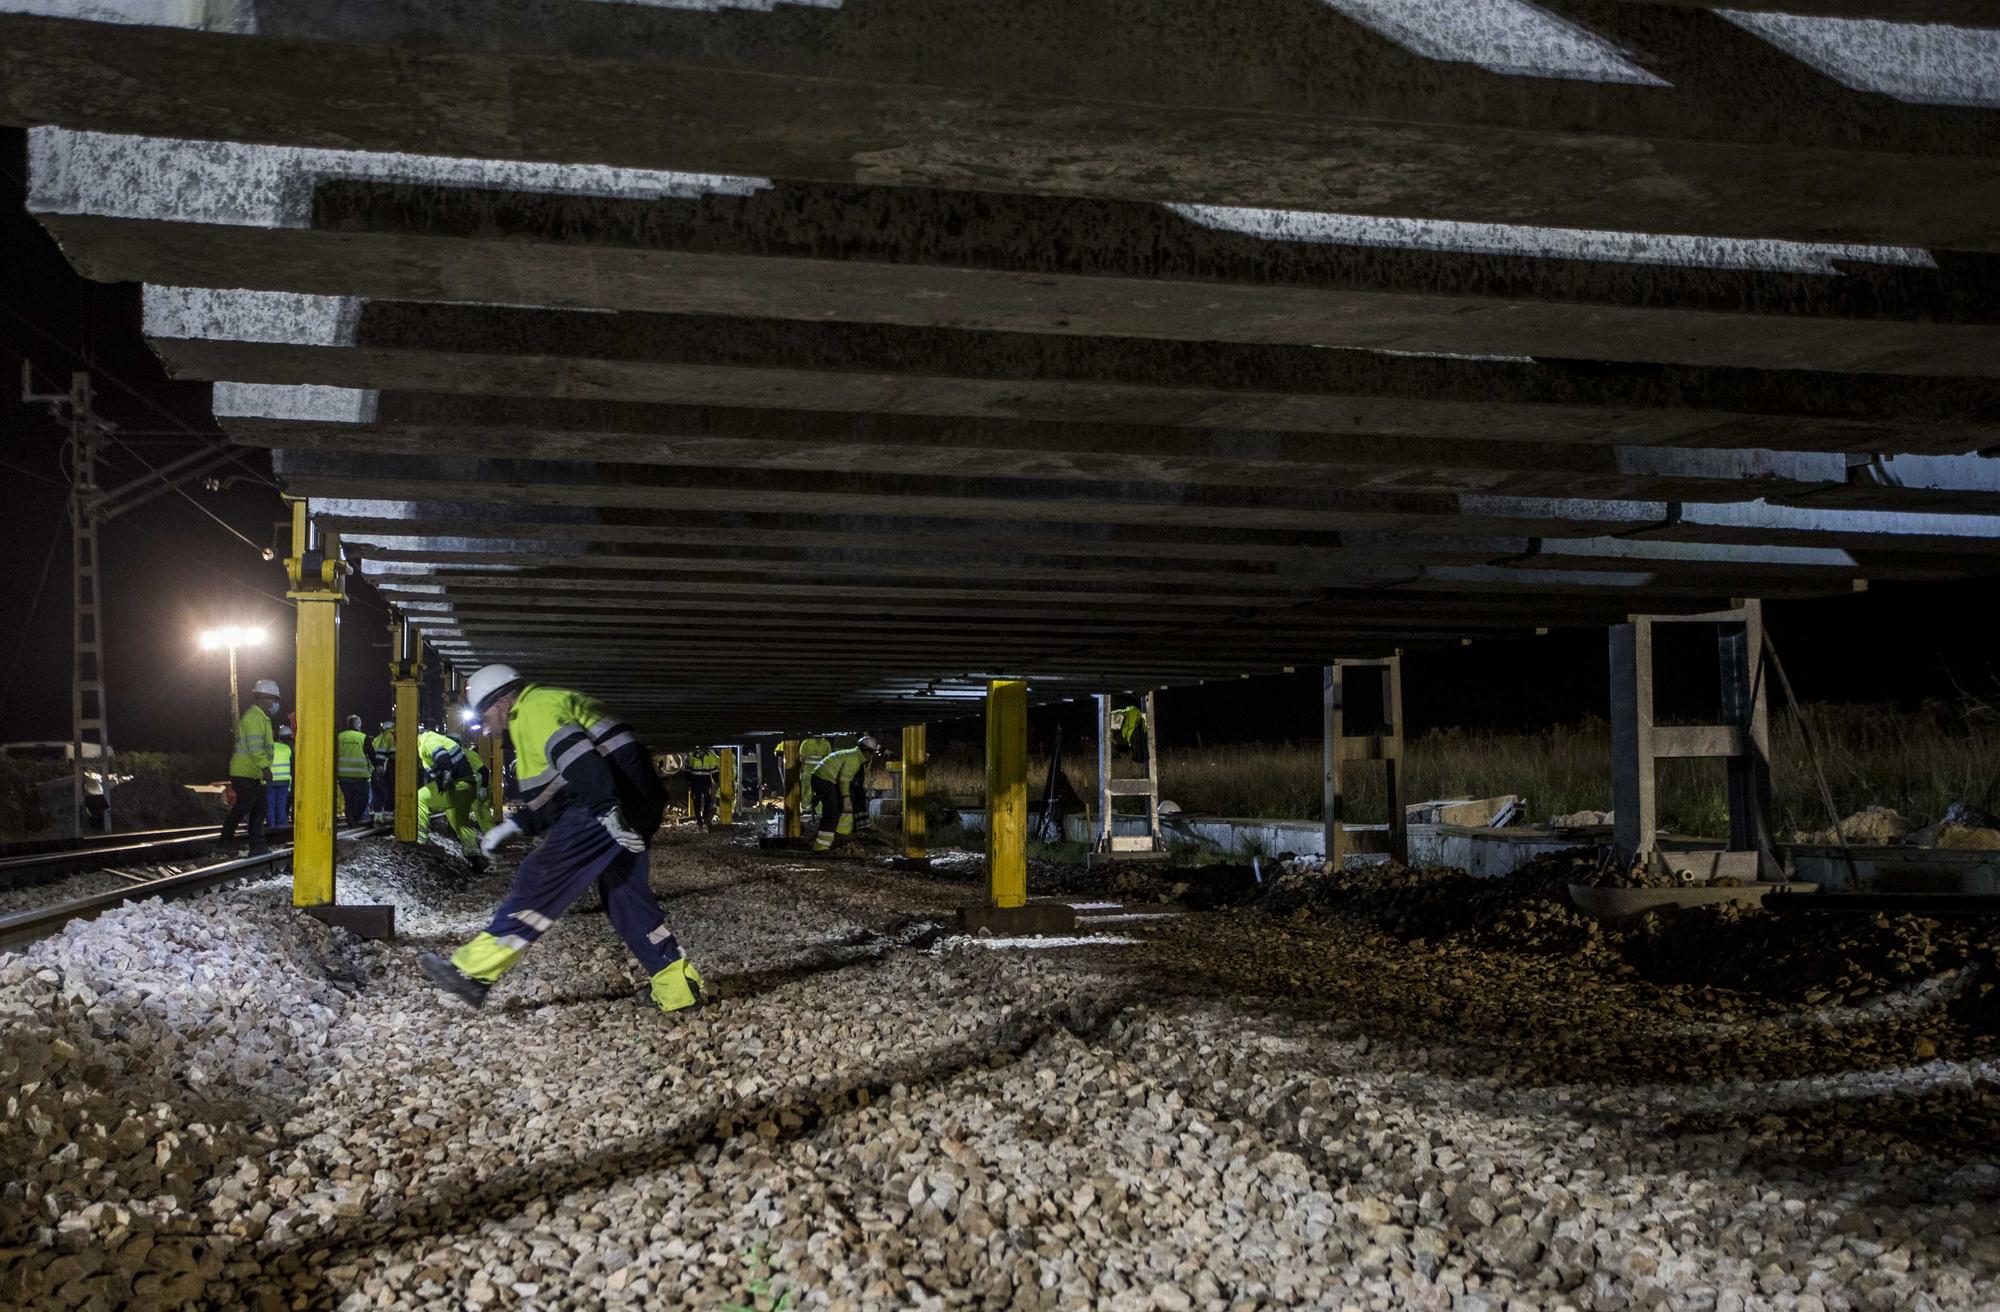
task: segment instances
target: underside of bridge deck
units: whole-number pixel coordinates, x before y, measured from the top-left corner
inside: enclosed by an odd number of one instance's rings
[[[1448,642],[1915,579],[1992,573],[1999,561],[2000,271],[2000,32],[1974,0],[1468,2],[1107,0],[717,0],[278,3],[0,0],[0,119],[31,126],[31,206],[86,275],[146,282],[146,331],[175,375],[214,382],[215,412],[234,441],[270,449],[283,482],[453,664],[499,660],[594,688],[664,745],[767,729],[876,726],[972,709],[988,677],[1029,677],[1036,698],[1188,682]]]

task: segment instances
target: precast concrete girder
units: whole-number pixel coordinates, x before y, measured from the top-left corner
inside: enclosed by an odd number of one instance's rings
[[[1071,196],[669,175],[614,184],[594,173],[491,162],[76,132],[47,127],[31,134],[29,204],[87,277],[328,295],[981,328],[1105,337],[1174,337],[1435,352],[1940,375],[2000,374],[2000,260],[1881,247],[1663,236],[1641,243],[1582,234],[1301,212],[1278,214]]]
[[[2000,380],[1524,358],[1473,358],[1310,346],[1071,336],[949,328],[410,302],[148,285],[146,332],[175,375],[226,382],[308,384],[360,393],[336,410],[305,417],[363,419],[381,389],[649,402],[996,418],[1045,419],[1434,437],[1833,451],[1960,453],[2000,443]]]
[[[1560,18],[1535,5],[1488,9],[1300,0],[1034,0],[966,6],[943,0],[872,0],[750,8],[504,1],[463,7],[380,0],[328,5],[141,5],[125,0],[5,0],[0,5],[0,120],[172,137],[188,134],[307,146],[681,169],[744,177],[963,187],[1589,228],[1993,249],[2000,198],[1984,46],[1900,25],[1843,63],[1799,41],[1691,8],[1568,1]],[[1906,69],[1911,44],[1931,55]]]
[[[991,479],[703,469],[667,470],[651,466],[601,466],[411,456],[355,457],[285,450],[277,453],[273,465],[294,492],[315,497],[383,499],[411,487],[427,487],[453,499],[629,511],[727,508],[759,511],[946,518],[1201,526],[1289,531],[1388,529],[1426,519],[1443,520],[1466,532],[1584,535],[1648,528],[1668,518],[1667,501],[1412,492],[1331,487],[1242,488],[1161,484],[1091,484],[1062,479]]]
[[[428,455],[445,449],[465,457],[698,467],[1030,478],[1119,483],[1290,486],[1311,477],[1359,487],[1619,498],[1731,499],[1840,486],[1849,476],[1849,458],[1835,453],[1597,446],[1574,443],[1387,436],[1382,434],[1231,431],[1172,426],[979,419],[461,396],[444,393],[389,393],[354,402],[354,413],[372,412],[370,422],[258,417],[244,411],[297,413],[326,399],[297,388],[238,384],[217,388],[217,409],[236,441],[256,446],[357,455]]]

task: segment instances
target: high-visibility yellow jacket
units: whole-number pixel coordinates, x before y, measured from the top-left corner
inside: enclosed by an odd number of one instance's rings
[[[254,705],[243,711],[238,723],[234,745],[229,767],[229,775],[233,778],[262,779],[264,771],[272,767],[273,727],[269,716],[261,706]]]
[[[687,759],[687,770],[693,774],[708,776],[711,780],[718,776],[721,769],[721,754],[712,750],[693,752]]]
[[[292,745],[283,741],[278,741],[272,746],[271,766],[271,783],[276,784],[290,784],[292,777]]]
[[[507,719],[522,804],[511,816],[529,833],[544,832],[571,805],[582,805],[595,817],[619,808],[632,830],[649,837],[665,813],[666,791],[648,751],[628,727],[607,713],[599,701],[578,692],[529,683],[518,694]]]
[[[803,777],[810,778],[823,760],[835,750],[830,740],[823,736],[802,738],[799,743],[799,761]]]
[[[433,731],[424,731],[419,734],[418,744],[421,767],[431,773],[434,782],[442,789],[472,778],[472,767],[464,749],[458,742],[447,735]]]
[[[392,765],[396,754],[396,736],[393,729],[380,732],[368,742],[378,761],[385,765]]]
[[[366,780],[372,773],[368,755],[367,736],[361,731],[349,729],[336,734],[336,778],[344,780]]]
[[[1146,725],[1143,709],[1136,705],[1121,708],[1116,712],[1118,723],[1113,731],[1118,741],[1129,748],[1137,735],[1145,729]]]
[[[814,779],[830,781],[843,790],[860,774],[865,766],[864,753],[859,746],[838,751],[834,751],[824,757],[809,777]]]

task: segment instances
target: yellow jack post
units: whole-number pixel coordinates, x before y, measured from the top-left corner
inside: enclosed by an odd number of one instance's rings
[[[787,839],[798,839],[802,837],[801,797],[803,784],[799,776],[799,739],[788,739],[780,745],[784,770],[785,788],[783,804],[783,821],[782,836]]]
[[[737,797],[737,763],[739,747],[724,747],[719,754],[720,760],[720,774],[718,788],[717,823],[724,825],[732,825]]]
[[[421,638],[405,618],[391,624],[391,669],[394,692],[395,734],[394,823],[396,840],[406,843],[419,842],[417,826],[417,800],[419,769],[419,687],[423,667]]]
[[[1001,679],[989,681],[986,720],[986,764],[988,816],[988,856],[991,906],[1002,909],[1022,907],[1026,901],[1027,773],[1027,706],[1025,681]]]
[[[906,725],[902,731],[901,806],[904,861],[914,863],[927,861],[926,787],[927,731],[925,724]]]
[[[1077,920],[1073,907],[1057,900],[1028,903],[1026,895],[1027,785],[1027,701],[1025,680],[995,679],[988,683],[986,726],[986,773],[988,812],[987,851],[989,867],[989,904],[962,908],[959,915],[961,929],[973,934],[1065,934],[1075,931]],[[908,779],[910,758],[906,746],[905,773]]]
[[[335,900],[335,696],[339,606],[344,600],[346,566],[339,558],[338,535],[329,535],[324,543],[315,542],[306,499],[291,499],[291,554],[287,557],[288,595],[297,607],[296,680],[294,696],[298,736],[294,748],[293,903],[302,907],[329,904]]]

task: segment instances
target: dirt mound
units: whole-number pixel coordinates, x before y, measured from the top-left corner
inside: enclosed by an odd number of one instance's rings
[[[139,774],[115,788],[112,797],[113,816],[119,830],[136,830],[190,826],[212,821],[219,824],[222,817],[219,809],[181,784],[150,774]]]

